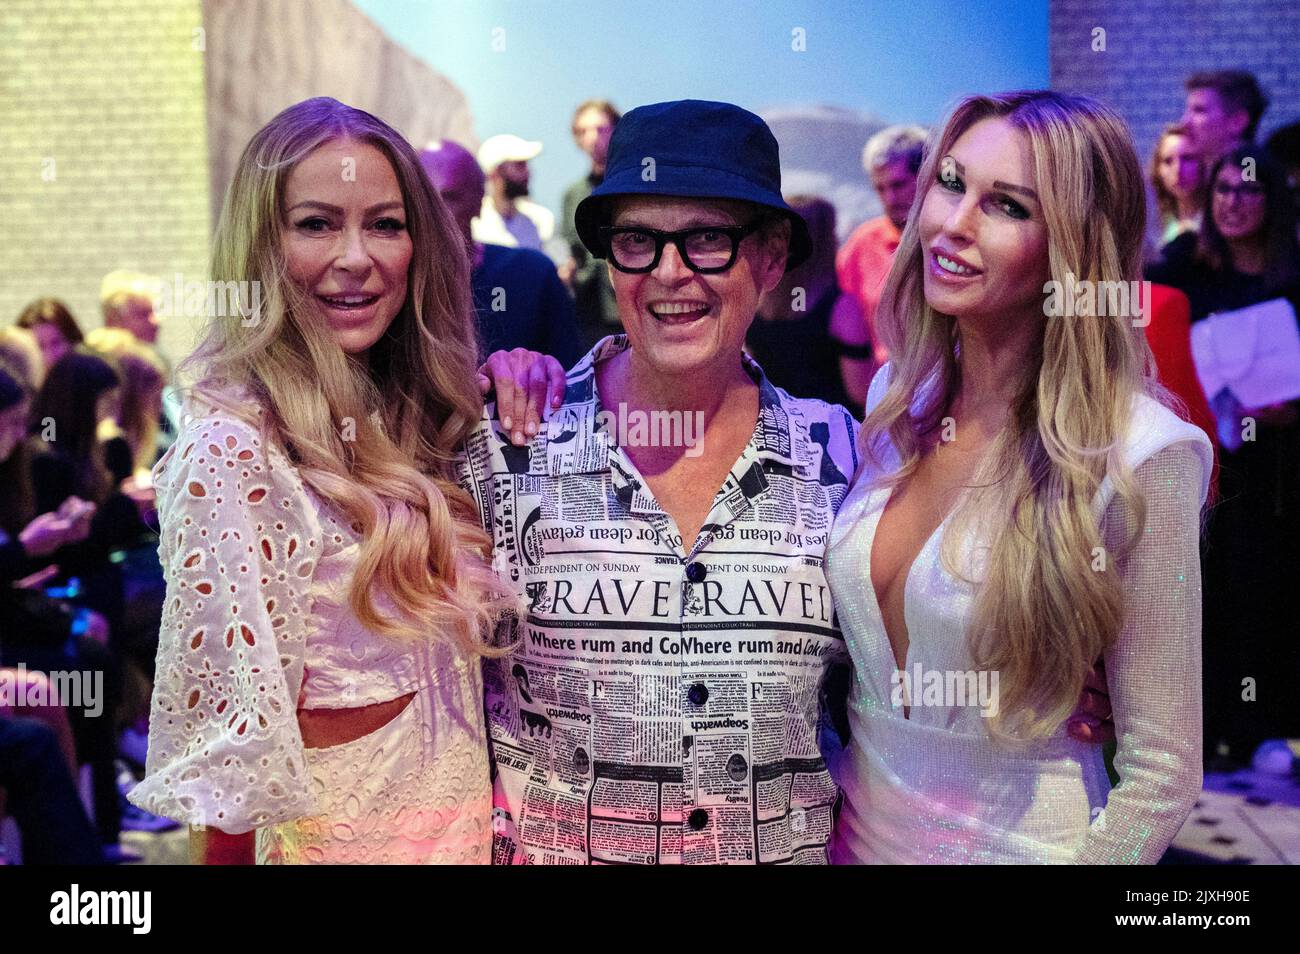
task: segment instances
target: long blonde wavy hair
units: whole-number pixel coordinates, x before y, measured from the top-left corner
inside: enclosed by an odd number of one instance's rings
[[[944,535],[944,563],[955,573],[955,543],[977,523],[990,549],[966,636],[977,668],[999,672],[1000,705],[989,729],[1002,740],[1043,738],[1055,732],[1074,709],[1087,674],[1119,636],[1126,614],[1124,589],[1115,565],[1134,547],[1146,518],[1146,503],[1121,452],[1134,400],[1140,393],[1174,404],[1155,379],[1153,358],[1143,331],[1128,317],[1045,317],[1006,427],[995,441]],[[1047,232],[1049,280],[1114,281],[1139,280],[1145,212],[1142,172],[1127,129],[1113,112],[1093,100],[1044,90],[965,98],[933,135],[920,173],[918,194],[882,294],[878,326],[891,355],[891,373],[885,394],[863,423],[862,449],[876,463],[881,486],[896,487],[911,476],[960,387],[961,330],[956,319],[929,306],[924,295],[925,252],[918,233],[918,213],[942,160],[962,133],[984,118],[1000,117],[1022,133],[1030,148]],[[1091,502],[1107,474],[1136,529],[1110,553]],[[899,466],[889,473],[889,444],[898,454]],[[1100,553],[1104,569],[1094,569]]]
[[[363,538],[348,598],[361,623],[387,636],[415,638],[444,633],[463,651],[495,656],[484,637],[506,603],[489,565],[491,542],[478,520],[472,500],[452,479],[454,455],[483,411],[475,380],[477,341],[471,303],[468,261],[457,228],[405,139],[378,117],[323,96],[287,108],[256,133],[242,153],[213,238],[212,279],[224,282],[260,282],[261,298],[257,314],[214,317],[198,349],[183,365],[201,402],[247,416],[249,410],[231,406],[231,394],[249,393],[262,410],[258,424],[266,438],[285,451],[308,487],[347,517]],[[285,182],[295,166],[320,145],[342,137],[369,144],[387,156],[401,188],[412,247],[407,299],[387,332],[369,351],[369,365],[350,359],[316,315],[314,303],[290,278],[281,251]],[[378,595],[391,604],[381,610]]]

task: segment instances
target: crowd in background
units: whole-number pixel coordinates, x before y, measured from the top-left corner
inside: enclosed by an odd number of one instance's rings
[[[27,862],[130,860],[118,844],[121,828],[157,831],[175,824],[132,807],[121,795],[143,768],[149,698],[163,591],[150,470],[176,432],[167,365],[157,351],[156,278],[114,271],[100,290],[104,326],[85,333],[67,307],[52,297],[32,302],[0,336],[0,663],[40,704],[0,707],[0,811],[19,822]],[[1218,448],[1217,492],[1203,542],[1205,735],[1207,760],[1242,765],[1268,739],[1300,737],[1300,645],[1294,638],[1300,598],[1291,578],[1300,558],[1300,417],[1295,399],[1251,408],[1228,388],[1207,394],[1196,325],[1264,303],[1300,311],[1300,248],[1296,239],[1300,194],[1300,123],[1281,127],[1262,146],[1254,140],[1268,102],[1251,73],[1220,70],[1187,78],[1185,114],[1163,131],[1152,154],[1147,329],[1159,376]],[[471,249],[473,297],[483,353],[522,348],[554,355],[567,367],[621,326],[605,262],[590,258],[574,228],[574,209],[603,179],[609,140],[621,114],[610,102],[594,98],[576,107],[571,134],[590,162],[587,172],[564,193],[558,217],[530,196],[528,164],[543,146],[510,134],[487,138],[475,155],[451,140],[428,144],[420,159]],[[815,194],[787,197],[811,232],[815,252],[761,300],[746,346],[773,383],[796,395],[842,404],[860,415],[872,375],[889,357],[874,328],[881,292],[914,201],[927,138],[924,128],[894,125],[875,134],[863,147],[863,166],[883,210],[838,245],[835,206]],[[50,671],[102,673],[103,714],[96,718],[37,689]],[[1261,340],[1234,343],[1247,365],[1269,348]]]
[[[5,812],[22,823],[24,856],[28,859],[122,860],[120,829],[161,830],[171,823],[145,815],[125,801],[124,792],[143,763],[146,720],[162,595],[150,470],[175,431],[163,410],[169,370],[154,346],[158,331],[153,279],[120,270],[105,277],[101,291],[103,326],[85,333],[67,307],[53,297],[33,301],[0,336],[0,462],[4,491],[0,498],[0,665],[9,684],[28,684],[0,714],[0,776]],[[59,699],[46,675],[53,673],[85,673],[83,685],[94,700]]]
[[[1159,210],[1152,236],[1154,250],[1145,278],[1169,290],[1164,321],[1192,340],[1192,356],[1202,382],[1212,382],[1194,397],[1209,403],[1212,436],[1219,450],[1218,505],[1211,511],[1203,553],[1204,605],[1204,697],[1206,750],[1212,758],[1234,762],[1248,761],[1265,740],[1300,736],[1300,700],[1295,691],[1300,670],[1300,647],[1295,638],[1300,606],[1293,577],[1300,560],[1300,422],[1295,399],[1252,406],[1234,389],[1217,387],[1225,362],[1241,377],[1266,364],[1270,355],[1294,356],[1295,316],[1300,307],[1300,246],[1297,242],[1297,205],[1300,194],[1300,124],[1283,125],[1261,146],[1255,138],[1268,101],[1252,74],[1236,70],[1194,74],[1186,80],[1187,106],[1181,121],[1166,128],[1151,160],[1151,182]]]

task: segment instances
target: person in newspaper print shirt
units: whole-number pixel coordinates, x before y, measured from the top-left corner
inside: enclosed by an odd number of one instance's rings
[[[531,608],[515,633],[517,652],[485,666],[486,701],[495,766],[493,855],[495,863],[825,863],[837,791],[819,746],[826,674],[847,659],[822,566],[830,525],[857,468],[856,423],[845,408],[792,397],[772,385],[741,349],[760,296],[809,253],[807,229],[781,198],[777,144],[761,118],[730,104],[684,101],[643,107],[626,114],[613,135],[606,179],[577,210],[578,233],[593,254],[608,259],[626,335],[603,339],[569,374],[564,401],[540,436],[517,447],[490,407],[469,441],[462,476],[494,538],[499,566],[527,592]]]

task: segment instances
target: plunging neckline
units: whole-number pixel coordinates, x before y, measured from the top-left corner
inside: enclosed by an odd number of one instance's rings
[[[879,620],[890,665],[895,670],[899,670],[898,659],[893,638],[889,632],[883,610],[883,605],[872,575],[875,546],[879,528],[889,504],[898,488],[882,488],[871,491],[871,495],[888,490],[888,494],[879,509],[874,513],[867,553],[867,582],[876,615]],[[905,673],[910,671],[914,642],[911,636],[912,630],[908,617],[909,603],[908,599],[914,569],[921,558],[925,556],[936,536],[941,533],[962,503],[960,496],[958,502],[951,508],[925,539],[903,572],[902,595],[902,608],[903,624],[908,634],[908,641],[901,671]],[[903,720],[910,721],[909,707],[903,707]]]

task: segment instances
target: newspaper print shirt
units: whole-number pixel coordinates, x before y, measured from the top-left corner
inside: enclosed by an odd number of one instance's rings
[[[746,370],[760,387],[760,412],[754,435],[719,490],[693,550],[685,551],[674,521],[660,508],[617,438],[636,439],[635,426],[610,420],[596,394],[594,365],[629,347],[624,335],[604,339],[569,373],[565,401],[544,433],[523,449],[508,444],[489,411],[469,440],[462,476],[494,538],[498,566],[524,588],[531,608],[514,635],[520,644],[512,655],[485,664],[485,691],[494,761],[494,864],[825,863],[837,791],[819,747],[823,680],[832,666],[848,661],[822,566],[831,525],[857,467],[856,422],[843,407],[789,397],[746,358]]]

